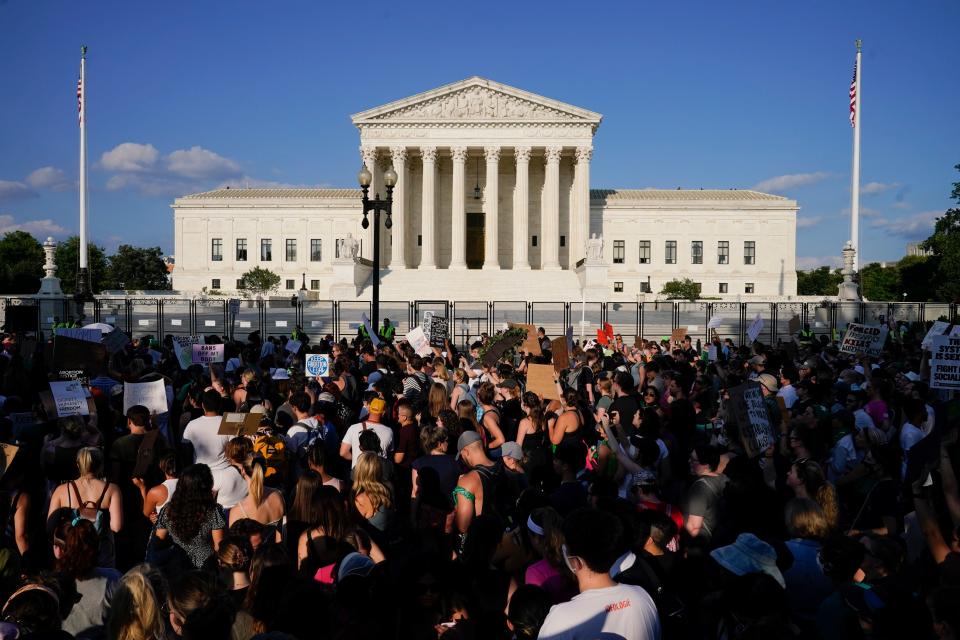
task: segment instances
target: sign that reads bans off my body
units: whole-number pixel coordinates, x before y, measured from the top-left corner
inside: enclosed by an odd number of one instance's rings
[[[192,363],[198,364],[220,363],[224,362],[224,344],[194,344],[192,347]]]
[[[840,352],[857,355],[862,354],[876,357],[881,354],[889,329],[885,326],[872,326],[854,323],[848,323],[847,328],[840,346]]]
[[[960,337],[942,336],[934,336],[931,340],[931,347],[932,357],[930,361],[930,387],[938,389],[960,390]]]

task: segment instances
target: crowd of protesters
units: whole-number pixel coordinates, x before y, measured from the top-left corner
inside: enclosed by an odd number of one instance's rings
[[[516,346],[499,359],[489,357],[498,334],[458,349],[448,342],[423,357],[389,331],[375,348],[365,331],[354,340],[308,337],[298,326],[294,352],[287,337],[204,338],[208,344],[224,343],[224,363],[182,368],[171,341],[141,337],[111,355],[104,370],[87,372],[92,415],[58,418],[42,397],[52,378],[43,346],[24,335],[4,334],[0,359],[0,440],[17,448],[0,477],[0,638],[104,638],[124,640],[290,638],[516,639],[797,638],[956,638],[960,632],[960,492],[955,471],[960,405],[949,393],[929,389],[923,324],[895,326],[879,357],[847,356],[829,336],[814,336],[809,327],[777,345],[739,345],[714,333],[710,344],[600,336],[603,343],[570,344],[569,361],[556,365],[555,390],[539,395],[526,387],[528,366],[552,363],[551,341],[540,329],[538,355]],[[773,432],[758,435],[755,424],[740,424],[729,391],[751,381],[760,388]],[[124,384],[161,380],[167,390],[167,412],[124,406]],[[256,434],[223,433],[225,413],[260,414]],[[329,377],[307,378],[303,363],[310,352],[329,355]]]

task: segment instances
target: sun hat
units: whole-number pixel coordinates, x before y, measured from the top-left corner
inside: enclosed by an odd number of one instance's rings
[[[757,381],[770,392],[774,393],[778,390],[778,386],[776,378],[771,374],[764,373],[757,377]]]
[[[782,587],[786,585],[782,574],[776,564],[776,553],[773,547],[750,533],[741,533],[734,543],[711,551],[710,555],[719,564],[726,569],[739,576],[760,572],[768,574],[776,580]]]

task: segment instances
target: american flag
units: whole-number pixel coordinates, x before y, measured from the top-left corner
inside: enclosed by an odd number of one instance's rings
[[[858,70],[856,62],[855,62],[852,82],[851,83],[849,92],[850,102],[849,108],[850,112],[849,116],[852,128],[856,126],[856,110],[857,88],[857,76]]]
[[[78,78],[77,87],[78,113],[78,120],[80,124],[82,124],[83,118],[83,91],[82,76]]]

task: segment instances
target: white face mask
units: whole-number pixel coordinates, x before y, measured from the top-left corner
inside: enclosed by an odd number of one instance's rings
[[[563,558],[564,562],[571,573],[576,574],[577,570],[572,561],[572,558],[577,557],[568,555],[567,547],[564,543],[561,548]]]

